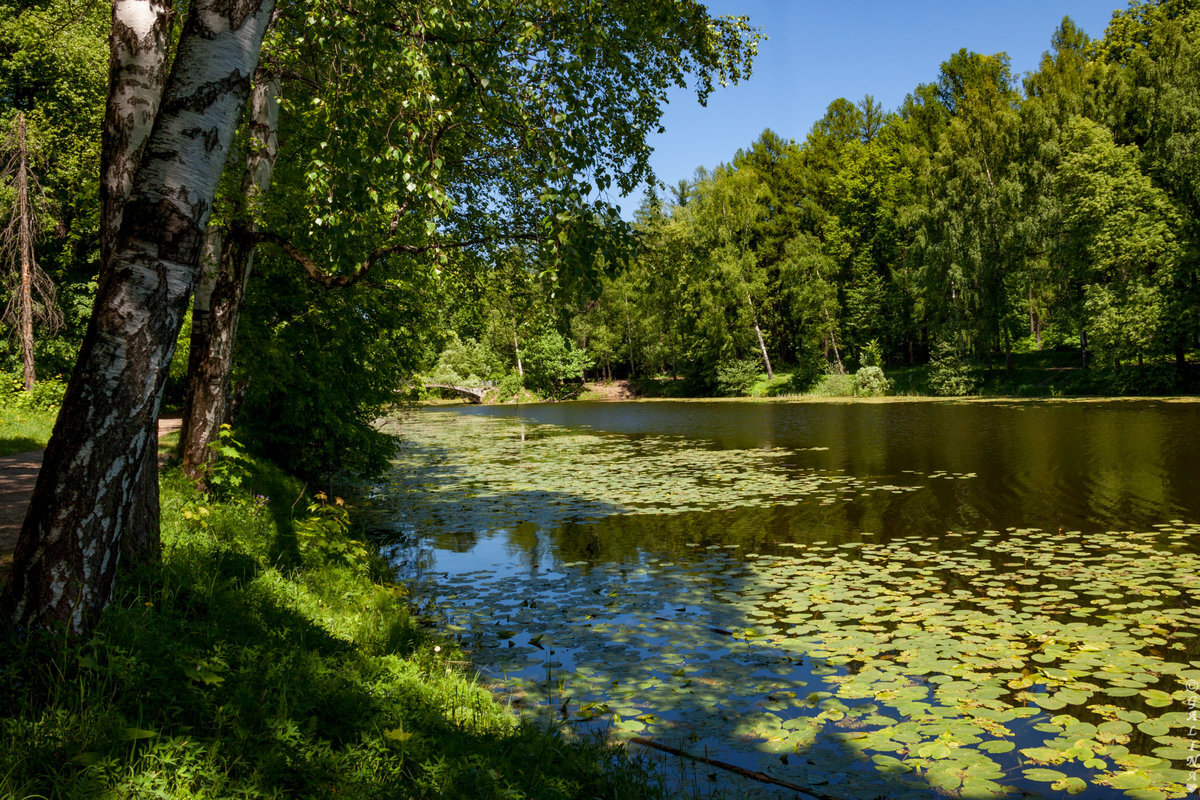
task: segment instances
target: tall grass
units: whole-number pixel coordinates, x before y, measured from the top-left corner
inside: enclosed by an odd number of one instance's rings
[[[13,628],[0,633],[0,797],[89,798],[313,797],[376,798],[645,798],[661,793],[646,773],[608,748],[517,722],[464,672],[462,658],[410,613],[403,588],[392,584],[371,547],[353,535],[343,506],[325,499],[308,500],[299,484],[263,462],[250,462],[241,485],[218,500],[199,493],[180,474],[168,473],[162,483],[164,557],[160,567],[122,575],[116,596],[93,638],[81,645]]]

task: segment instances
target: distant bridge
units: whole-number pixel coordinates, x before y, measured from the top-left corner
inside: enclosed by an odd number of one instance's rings
[[[444,390],[456,393],[468,401],[474,404],[481,404],[487,387],[477,388],[463,387],[445,384],[425,384],[425,389],[437,389]]]

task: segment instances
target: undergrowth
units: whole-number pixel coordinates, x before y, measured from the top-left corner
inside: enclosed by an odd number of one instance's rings
[[[521,798],[643,798],[660,794],[644,770],[607,748],[518,722],[463,672],[462,662],[449,643],[433,638],[410,613],[402,588],[388,583],[386,567],[368,544],[353,536],[344,506],[327,498],[306,499],[301,485],[262,462],[250,462],[244,480],[219,499],[199,493],[178,473],[165,474],[162,485],[164,555],[161,566],[124,575],[94,637],[81,645],[15,630],[0,632],[0,798],[158,797]]]

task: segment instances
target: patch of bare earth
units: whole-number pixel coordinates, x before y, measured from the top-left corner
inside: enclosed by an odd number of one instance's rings
[[[590,382],[584,384],[584,391],[590,394],[590,399],[605,400],[628,400],[635,399],[639,396],[627,380],[617,380],[609,382]]]

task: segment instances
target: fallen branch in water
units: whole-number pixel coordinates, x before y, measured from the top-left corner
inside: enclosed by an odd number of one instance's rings
[[[777,786],[822,800],[842,800],[842,799],[819,793],[811,789],[774,778],[764,773],[752,771],[727,762],[695,755],[645,737],[633,737],[630,741],[636,744],[715,767],[719,768],[756,781]]]

